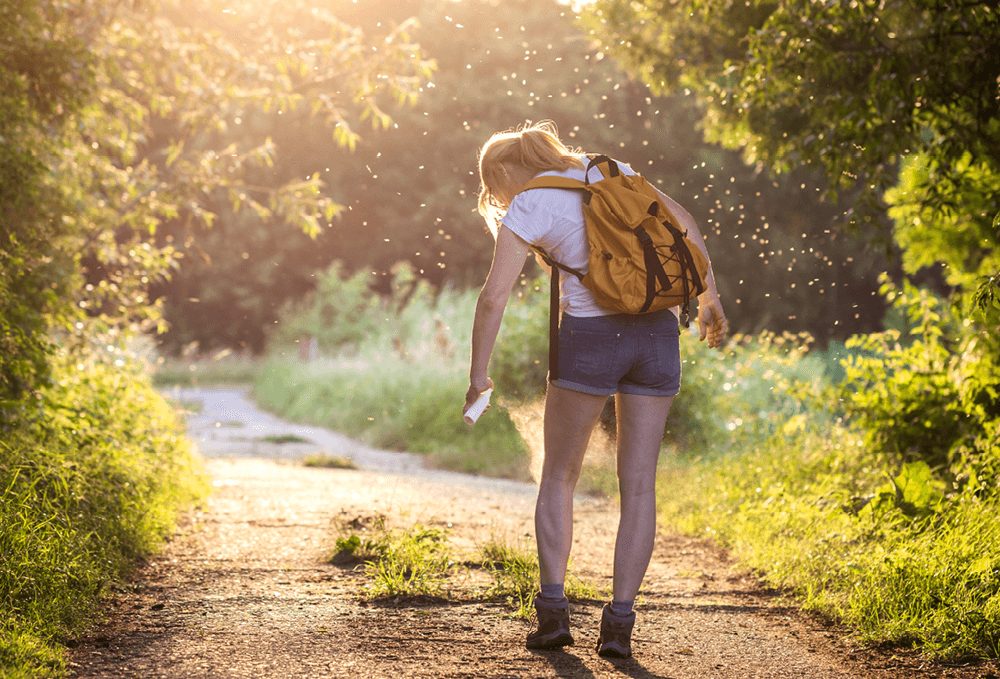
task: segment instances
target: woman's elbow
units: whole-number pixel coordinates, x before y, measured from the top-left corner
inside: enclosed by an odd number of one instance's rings
[[[491,315],[497,313],[503,313],[507,302],[507,296],[501,295],[487,289],[484,289],[480,294],[478,299],[477,308],[478,313],[487,315]]]

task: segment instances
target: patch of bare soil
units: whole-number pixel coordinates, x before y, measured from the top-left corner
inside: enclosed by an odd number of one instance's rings
[[[476,544],[498,534],[513,538],[532,534],[533,487],[472,482],[466,485],[434,477],[309,468],[294,463],[244,459],[207,461],[217,491],[202,510],[193,513],[163,554],[143,566],[130,590],[119,594],[109,607],[108,616],[71,653],[73,677],[220,677],[616,677],[689,679],[798,677],[827,678],[993,677],[994,666],[935,666],[908,652],[860,648],[841,629],[799,612],[789,600],[765,588],[710,544],[684,537],[664,536],[659,539],[639,604],[633,659],[612,662],[598,657],[594,649],[602,601],[576,603],[571,608],[576,644],[562,651],[530,652],[522,645],[530,623],[511,618],[509,607],[477,597],[482,583],[473,572],[457,579],[450,601],[428,599],[364,602],[359,595],[365,576],[356,568],[326,563],[340,521],[384,514],[391,525],[434,524],[447,526],[457,548],[472,553]],[[583,499],[578,502],[573,561],[574,571],[603,590],[609,583],[617,508],[612,502]]]

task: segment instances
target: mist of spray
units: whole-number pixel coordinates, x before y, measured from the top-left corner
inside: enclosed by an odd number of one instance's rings
[[[529,470],[533,480],[537,483],[541,477],[544,454],[544,397],[518,405],[504,404],[516,428],[527,446],[530,455]],[[584,468],[590,467],[609,466],[613,469],[615,456],[615,442],[609,434],[602,426],[598,425],[593,429],[584,461]]]

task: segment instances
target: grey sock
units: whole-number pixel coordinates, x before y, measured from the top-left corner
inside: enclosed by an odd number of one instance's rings
[[[540,586],[541,588],[540,597],[544,600],[554,603],[561,601],[565,598],[564,589],[564,583],[559,583],[555,584],[549,583],[544,583]]]
[[[618,617],[626,617],[630,616],[633,610],[634,601],[621,601],[614,599],[610,603],[610,609],[611,613]]]

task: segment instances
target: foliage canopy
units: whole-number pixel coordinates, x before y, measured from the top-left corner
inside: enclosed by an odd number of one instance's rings
[[[279,308],[317,288],[330,264],[341,261],[345,276],[363,272],[382,295],[389,295],[397,263],[406,261],[438,290],[480,285],[489,266],[493,242],[475,211],[477,150],[490,134],[532,120],[553,119],[569,144],[618,156],[686,207],[703,227],[729,306],[730,321],[741,330],[808,331],[824,339],[877,329],[885,304],[871,294],[886,263],[881,253],[867,252],[832,228],[840,210],[818,201],[824,185],[815,171],[774,178],[744,165],[738,154],[702,140],[694,131],[697,112],[684,96],[655,96],[647,86],[630,78],[586,37],[570,7],[555,0],[511,0],[497,13],[495,0],[411,0],[379,4],[377,13],[360,3],[340,0],[330,6],[342,19],[371,32],[379,22],[418,19],[411,36],[438,67],[413,106],[387,105],[394,124],[362,139],[354,148],[326,148],[321,121],[302,111],[269,119],[277,152],[272,172],[282,177],[321,175],[325,196],[345,206],[334,223],[314,240],[287,231],[245,209],[236,214],[220,201],[212,229],[199,231],[194,239],[172,236],[185,247],[185,266],[152,293],[164,296],[169,332],[161,338],[165,349],[175,353],[197,342],[203,352],[233,346],[262,351],[283,321]],[[184,227],[176,221],[165,223],[159,233],[172,235]]]
[[[905,251],[903,263],[907,273],[943,261],[948,267],[949,283],[967,286],[978,274],[1000,271],[1000,60],[1000,16],[994,3],[909,0],[811,2],[807,0],[731,2],[727,0],[634,3],[623,0],[598,0],[587,20],[592,32],[605,48],[656,91],[683,90],[694,94],[703,110],[706,136],[741,150],[748,161],[779,171],[802,165],[821,168],[830,182],[830,197],[838,189],[860,187],[855,206],[847,213],[853,226],[873,230],[885,210],[884,197],[894,206],[895,237]],[[903,188],[884,196],[896,183],[899,164],[904,164]],[[977,300],[994,289],[980,279],[983,288]]]
[[[4,345],[0,366],[0,408],[12,408],[45,379],[52,344],[47,333],[55,328],[70,345],[113,342],[129,329],[154,328],[161,320],[159,304],[148,297],[148,286],[175,271],[183,254],[178,248],[198,226],[210,226],[220,201],[315,237],[340,208],[321,192],[320,176],[274,176],[275,147],[262,121],[306,108],[327,124],[332,145],[356,146],[359,122],[367,119],[384,128],[390,123],[384,101],[411,102],[433,68],[408,38],[406,23],[370,35],[301,0],[279,3],[239,2],[222,5],[206,0],[172,0],[131,4],[93,0],[75,3],[19,0],[4,4],[0,16],[5,41],[0,53],[0,214],[0,321]],[[169,219],[183,225],[181,232],[161,237],[160,226]]]

